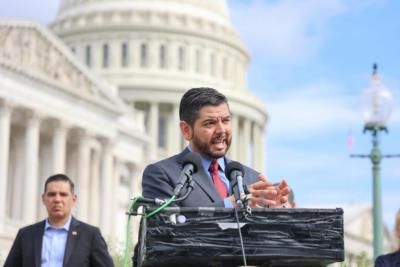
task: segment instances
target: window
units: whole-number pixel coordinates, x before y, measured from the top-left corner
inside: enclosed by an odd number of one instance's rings
[[[159,52],[159,66],[162,70],[163,69],[167,68],[167,56],[166,49],[165,45],[160,45]]]
[[[85,49],[85,62],[88,67],[91,67],[92,62],[90,61],[92,61],[91,57],[92,59],[91,54],[91,46],[89,45],[87,45]]]
[[[102,64],[103,68],[108,68],[109,66],[109,48],[108,44],[103,44],[103,62]]]
[[[185,68],[185,52],[183,47],[179,47],[178,50],[178,69],[180,70],[184,70]]]
[[[126,43],[122,43],[121,50],[121,63],[122,67],[128,67],[129,65],[129,55],[128,44]]]
[[[141,44],[140,51],[140,66],[143,67],[147,67],[148,65],[148,49],[147,44]]]

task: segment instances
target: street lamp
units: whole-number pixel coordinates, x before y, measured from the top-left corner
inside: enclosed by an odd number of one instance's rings
[[[388,132],[386,124],[391,114],[393,103],[392,95],[388,88],[384,85],[377,71],[377,64],[373,64],[373,72],[368,86],[364,89],[361,100],[362,114],[364,121],[364,133],[371,132],[372,136],[372,148],[369,155],[357,154],[351,154],[350,157],[370,158],[372,163],[373,181],[373,244],[374,260],[378,256],[382,254],[383,234],[382,212],[381,195],[380,168],[380,163],[383,158],[400,157],[400,155],[382,155],[379,145],[379,136],[380,132]]]

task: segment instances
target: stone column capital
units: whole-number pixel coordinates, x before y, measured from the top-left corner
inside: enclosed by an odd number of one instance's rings
[[[69,130],[67,129],[71,128],[71,124],[67,122],[57,118],[53,118],[50,120],[51,126],[52,126],[54,130],[60,130],[58,129]]]
[[[39,123],[44,118],[44,114],[35,110],[25,108],[23,111],[23,115],[25,120],[28,125]]]
[[[9,112],[16,106],[18,105],[13,101],[8,99],[2,98],[0,98],[0,112],[5,112],[3,111]]]

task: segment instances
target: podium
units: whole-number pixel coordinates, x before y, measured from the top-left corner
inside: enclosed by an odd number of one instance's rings
[[[222,208],[190,208],[170,207],[153,217],[141,220],[138,248],[138,267],[234,267],[243,265],[243,259],[237,224],[234,209]],[[240,209],[238,212],[246,258],[248,266],[270,267],[281,266],[292,266],[303,267],[323,266],[344,260],[343,225],[343,209],[269,209],[259,208],[252,210],[252,215],[246,215]]]

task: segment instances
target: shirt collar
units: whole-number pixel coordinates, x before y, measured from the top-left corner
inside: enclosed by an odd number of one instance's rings
[[[204,169],[208,172],[209,167],[212,161],[213,160],[211,160],[200,155],[200,156],[202,160],[202,165]],[[221,157],[217,159],[216,159],[219,165],[220,169],[222,169],[223,172],[225,172],[225,157]],[[188,147],[189,151],[193,152],[193,151],[190,145],[188,145]]]
[[[50,229],[48,228],[57,229],[63,229],[67,231],[69,231],[70,226],[72,218],[72,216],[69,216],[68,220],[67,221],[63,226],[59,227],[55,227],[51,225],[50,224],[48,220],[48,217],[45,221],[45,230]]]

